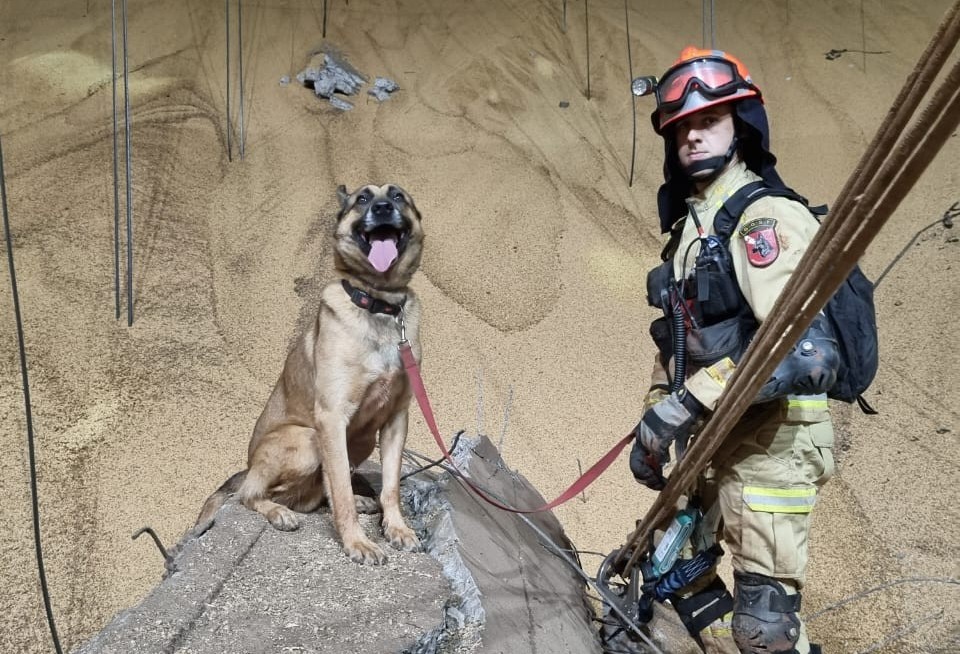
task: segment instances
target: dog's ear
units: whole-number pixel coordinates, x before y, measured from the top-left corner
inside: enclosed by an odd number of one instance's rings
[[[341,206],[341,210],[346,208],[346,204],[351,194],[347,190],[345,186],[341,184],[337,188],[337,195]]]
[[[413,202],[412,198],[408,197],[409,201],[408,203],[418,222],[422,221],[422,216],[419,210]]]
[[[408,205],[412,212],[415,216],[418,222],[422,220],[422,216],[419,210],[416,206],[412,198],[409,194],[404,191],[405,197],[406,195]]]

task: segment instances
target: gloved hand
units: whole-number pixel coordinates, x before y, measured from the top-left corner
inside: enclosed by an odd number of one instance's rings
[[[686,437],[699,417],[704,413],[704,406],[691,394],[683,387],[645,411],[642,418],[634,430],[635,440],[630,459],[631,470],[637,480],[653,490],[661,490],[666,482],[662,474],[662,466],[669,461],[669,446],[679,437]]]
[[[630,468],[636,480],[653,490],[662,490],[666,484],[666,480],[662,473],[663,465],[669,461],[669,452],[665,460],[660,460],[642,445],[638,438],[633,445],[630,457]]]

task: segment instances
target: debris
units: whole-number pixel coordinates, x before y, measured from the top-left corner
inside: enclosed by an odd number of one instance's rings
[[[289,75],[285,75],[280,78],[279,83],[281,86],[285,86],[289,84],[290,82],[290,77]]]
[[[845,53],[861,53],[865,55],[868,54],[889,54],[891,51],[869,51],[843,48],[845,49],[832,49],[825,53],[825,58],[828,60],[835,60],[841,57]]]
[[[944,213],[942,221],[943,225],[948,228],[953,228],[953,218],[960,217],[960,202],[954,202]]]
[[[297,75],[297,79],[303,86],[313,89],[317,96],[327,98],[332,105],[342,110],[348,110],[353,108],[352,104],[334,96],[335,92],[347,95],[355,95],[363,84],[367,81],[365,77],[350,65],[340,51],[329,45],[325,44],[321,52],[315,52],[304,70]]]
[[[348,111],[354,108],[354,105],[348,101],[338,97],[331,95],[329,99],[330,104],[336,108],[344,111]]]
[[[564,100],[559,102],[559,107],[562,108],[568,108],[570,103],[569,102]]]
[[[328,99],[333,106],[344,111],[352,109],[354,105],[336,95],[356,95],[368,78],[348,63],[344,55],[331,45],[325,43],[321,50],[313,52],[307,66],[295,77],[303,86],[313,89],[317,96]],[[367,93],[381,102],[387,99],[400,88],[396,81],[385,77],[376,77],[372,87]],[[283,77],[281,84],[289,83],[289,77]]]
[[[399,89],[399,85],[393,79],[382,77],[376,77],[372,88],[368,90],[368,94],[375,97],[378,101],[382,102],[388,99],[392,93]]]

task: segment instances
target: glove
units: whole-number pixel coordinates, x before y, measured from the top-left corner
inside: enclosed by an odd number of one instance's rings
[[[666,480],[662,473],[663,464],[669,461],[669,453],[665,461],[659,459],[645,448],[638,438],[634,443],[630,457],[630,468],[636,480],[652,490],[660,491],[666,486]]]
[[[634,430],[635,440],[630,459],[631,471],[639,482],[654,490],[661,490],[666,482],[662,474],[662,466],[669,461],[669,447],[677,438],[688,436],[697,419],[704,413],[704,406],[691,394],[683,387],[645,411],[642,418]]]

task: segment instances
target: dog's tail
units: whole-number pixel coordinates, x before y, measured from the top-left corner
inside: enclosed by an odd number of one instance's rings
[[[229,478],[212,494],[207,498],[202,507],[199,515],[195,523],[196,526],[209,521],[214,515],[223,505],[230,496],[237,491],[243,482],[247,475],[247,469],[234,474]]]

